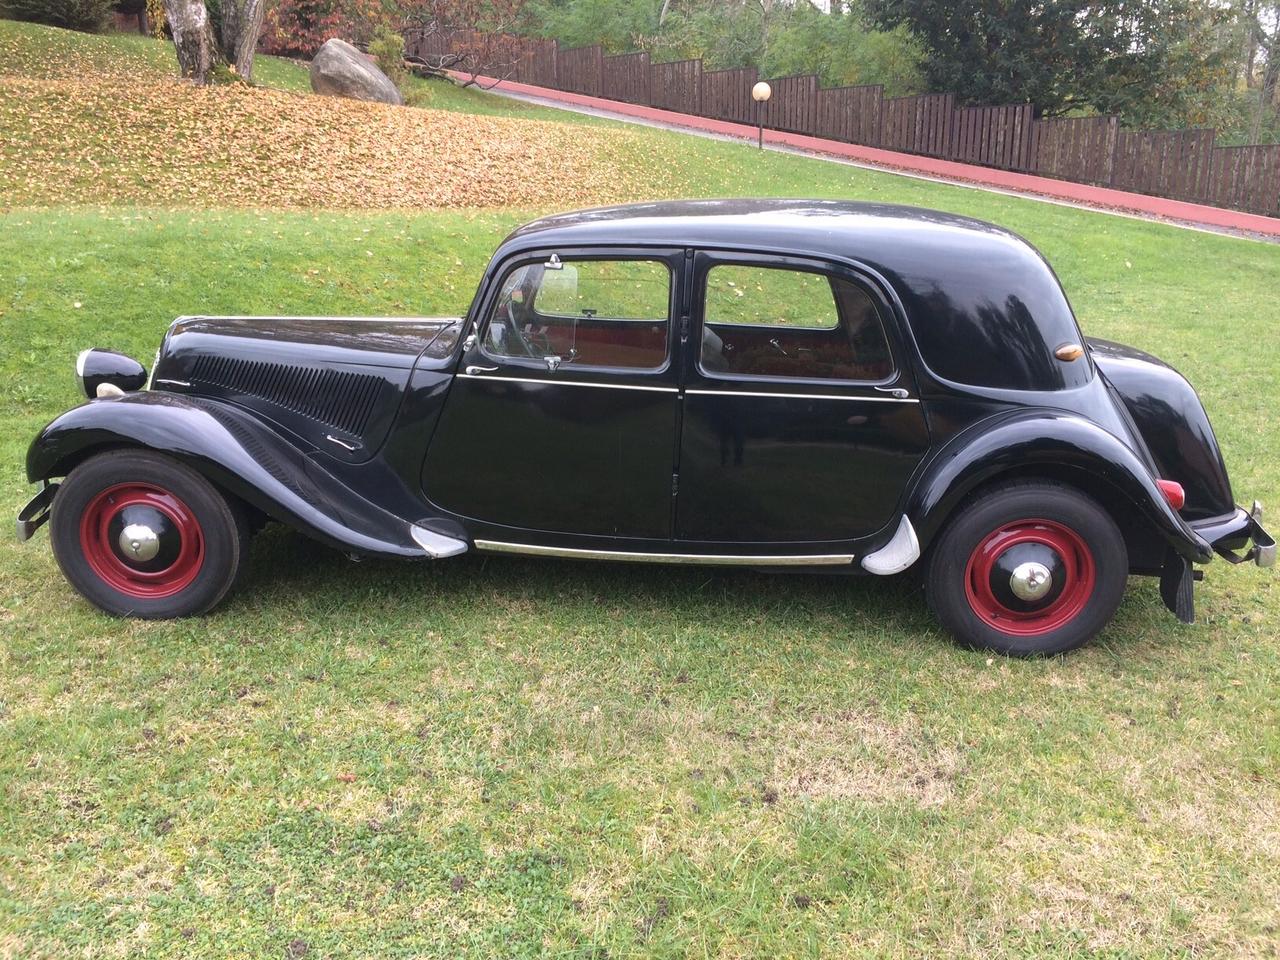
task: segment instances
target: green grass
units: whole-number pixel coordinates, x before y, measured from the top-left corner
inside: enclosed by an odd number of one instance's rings
[[[161,624],[108,620],[80,601],[60,577],[43,532],[27,546],[0,540],[0,957],[285,957],[490,956],[1046,956],[1061,957],[1272,956],[1280,933],[1280,597],[1272,573],[1212,563],[1197,593],[1200,623],[1183,628],[1162,609],[1153,581],[1134,580],[1116,621],[1098,644],[1062,660],[1010,663],[952,647],[908,583],[469,558],[435,564],[353,563],[286,530],[272,527],[254,542],[244,589],[206,620]],[[30,493],[22,472],[26,443],[43,422],[74,403],[73,356],[85,345],[115,346],[149,362],[167,322],[181,312],[441,314],[462,312],[495,242],[536,210],[429,212],[171,211],[111,206],[0,213],[0,511],[11,516]],[[1280,357],[1280,248],[650,131],[642,146],[691,195],[835,196],[905,201],[988,218],[1027,235],[1054,263],[1087,332],[1132,342],[1175,363],[1203,393],[1240,497],[1280,503],[1272,396]]]

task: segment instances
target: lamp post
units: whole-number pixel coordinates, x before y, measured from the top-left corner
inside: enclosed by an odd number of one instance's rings
[[[751,94],[756,106],[755,106],[758,129],[758,148],[763,149],[763,120],[762,111],[764,106],[770,98],[772,92],[771,87],[766,81],[759,81],[752,87]]]

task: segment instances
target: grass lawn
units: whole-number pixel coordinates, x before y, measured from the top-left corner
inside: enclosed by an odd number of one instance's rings
[[[1062,660],[1012,663],[957,649],[938,631],[910,584],[506,559],[361,564],[274,527],[254,541],[245,588],[206,620],[153,624],[106,619],[77,598],[58,573],[44,532],[25,547],[0,539],[0,957],[985,956],[1121,957],[1274,956],[1280,933],[1280,592],[1272,573],[1214,562],[1197,592],[1200,623],[1184,628],[1162,609],[1153,581],[1136,580],[1104,641]],[[77,401],[71,365],[82,346],[117,347],[149,362],[167,323],[179,312],[433,314],[463,311],[492,248],[509,229],[551,205],[365,210],[137,206],[104,188],[93,204],[0,208],[0,511],[11,517],[31,492],[22,473],[26,444],[42,423]],[[1280,359],[1280,248],[649,130],[634,130],[625,144],[653,170],[652,195],[849,197],[921,204],[987,218],[1027,235],[1055,264],[1086,332],[1127,341],[1172,361],[1199,387],[1224,447],[1238,496],[1280,505],[1273,390]],[[155,53],[146,40],[56,37],[65,43]],[[0,146],[0,179],[19,160]],[[634,183],[592,187],[631,197]]]

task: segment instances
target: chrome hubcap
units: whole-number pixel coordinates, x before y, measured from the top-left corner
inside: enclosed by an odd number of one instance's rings
[[[1030,602],[1045,596],[1051,589],[1053,585],[1052,575],[1048,567],[1038,562],[1031,561],[1019,564],[1012,572],[1009,583],[1012,593],[1021,600]]]
[[[119,546],[123,554],[130,559],[139,562],[145,562],[155,558],[159,551],[160,541],[158,534],[149,526],[135,523],[127,525],[121,532],[118,539]]]

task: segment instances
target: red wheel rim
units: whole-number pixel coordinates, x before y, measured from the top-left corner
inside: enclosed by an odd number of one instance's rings
[[[971,553],[965,572],[965,591],[970,608],[984,623],[1005,634],[1017,636],[1036,636],[1056,630],[1073,620],[1085,607],[1094,590],[1096,575],[1094,558],[1084,539],[1073,530],[1055,521],[1040,519],[1025,519],[1006,524],[986,536]],[[1044,590],[1043,596],[1030,599],[1015,594],[1014,576],[1026,568],[1026,564],[1034,564],[1050,574],[1047,587],[1041,583],[1035,588]]]
[[[160,599],[179,593],[193,582],[202,568],[205,552],[202,528],[192,512],[182,500],[160,486],[144,483],[126,483],[112,486],[98,493],[85,508],[80,520],[80,543],[85,560],[96,575],[111,588],[129,596],[141,599]],[[126,530],[143,533],[130,539]],[[154,534],[154,552],[151,545],[147,532]],[[146,542],[138,556],[139,540]],[[128,553],[131,544],[136,553]]]

